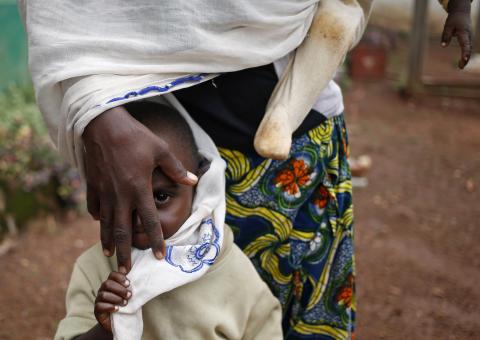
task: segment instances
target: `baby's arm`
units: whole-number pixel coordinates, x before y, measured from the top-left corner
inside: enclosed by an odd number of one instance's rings
[[[67,315],[60,323],[55,336],[55,340],[65,340],[76,339],[80,340],[91,339],[113,339],[110,321],[110,314],[118,310],[119,306],[126,305],[126,301],[131,297],[131,293],[128,289],[129,283],[124,274],[116,272],[112,272],[107,279],[100,286],[96,295],[95,291],[99,285],[91,276],[87,275],[80,265],[76,264],[74,268],[72,276],[67,292],[66,302],[67,306]]]
[[[467,64],[470,58],[472,50],[471,12],[471,0],[450,0],[446,6],[446,10],[448,11],[448,15],[445,24],[442,36],[442,46],[448,46],[453,36],[457,37],[461,48],[461,57],[458,64],[459,68],[463,69]]]
[[[124,273],[116,272],[111,272],[107,280],[103,282],[99,289],[95,301],[94,314],[98,323],[86,333],[74,339],[79,340],[101,339],[109,340],[113,339],[110,314],[119,310],[119,306],[126,306],[131,296],[131,292],[127,288],[130,284]]]
[[[127,288],[130,284],[124,273],[116,272],[112,272],[106,281],[101,286],[98,291],[97,297],[95,303],[94,313],[97,320],[104,329],[111,332],[112,328],[111,327],[110,314],[119,310],[119,306],[126,306],[128,301],[131,297],[131,293]]]

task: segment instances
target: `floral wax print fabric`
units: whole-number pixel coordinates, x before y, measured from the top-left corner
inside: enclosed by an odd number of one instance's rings
[[[355,272],[353,249],[353,223],[351,174],[348,163],[348,140],[343,115],[326,120],[304,134],[294,139],[289,158],[283,162],[262,158],[253,152],[249,153],[220,148],[220,154],[227,163],[226,180],[227,217],[225,222],[233,228],[236,243],[251,260],[262,278],[281,302],[283,309],[283,331],[286,339],[353,339],[356,306],[354,291]]]

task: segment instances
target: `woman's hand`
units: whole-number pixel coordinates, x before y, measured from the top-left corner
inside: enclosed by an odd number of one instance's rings
[[[101,241],[105,256],[112,256],[116,247],[119,271],[126,273],[131,269],[131,255],[132,215],[135,210],[142,222],[148,235],[153,252],[157,258],[162,259],[165,253],[165,245],[162,230],[154,202],[151,185],[153,170],[158,167],[169,177],[176,182],[193,185],[197,182],[197,177],[193,174],[187,172],[179,160],[170,152],[168,144],[135,119],[122,107],[117,107],[104,112],[87,125],[82,137],[85,147],[85,161],[87,185],[87,200],[88,210],[93,217],[100,220],[101,232]]]
[[[471,0],[450,0],[448,7],[448,16],[446,20],[442,36],[442,46],[445,47],[449,45],[453,36],[457,38],[461,48],[461,57],[458,64],[458,68],[462,69],[466,66],[470,58],[472,51],[472,43],[471,20],[470,13],[471,15]]]
[[[108,278],[100,287],[95,301],[94,314],[98,322],[105,330],[110,332],[112,331],[111,324],[110,314],[118,311],[120,306],[126,306],[131,296],[131,292],[127,288],[130,284],[124,273],[116,272],[111,272]]]

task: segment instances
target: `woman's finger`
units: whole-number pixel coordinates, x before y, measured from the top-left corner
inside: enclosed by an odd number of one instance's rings
[[[132,209],[119,202],[114,212],[113,236],[116,247],[116,253],[119,271],[125,274],[129,272],[131,268],[131,253],[132,231]]]
[[[447,47],[450,43],[453,35],[453,27],[449,25],[445,25],[442,36],[441,41],[441,43],[443,47]]]
[[[156,157],[156,162],[158,166],[164,174],[174,181],[178,183],[189,185],[195,185],[198,181],[198,177],[194,174],[186,170],[182,163],[171,153],[166,143],[160,140],[157,150],[158,150]]]
[[[96,163],[94,154],[95,150],[94,148],[91,148],[89,153],[85,152],[85,171],[87,187],[87,209],[94,219],[97,220],[99,219],[100,207],[99,194],[98,190],[98,186],[93,184],[98,184],[99,179],[94,175],[98,175],[95,169]]]
[[[101,205],[100,212],[100,237],[104,255],[109,257],[113,255],[115,250],[115,244],[113,238],[113,207],[109,203],[108,199],[104,198]]]
[[[464,30],[462,31],[458,31],[456,35],[460,45],[461,49],[461,57],[458,66],[462,69],[466,66],[470,58],[472,51],[471,37],[469,32]]]
[[[164,258],[165,254],[165,243],[162,229],[161,224],[155,204],[152,193],[152,188],[150,184],[146,191],[141,194],[139,198],[139,203],[137,206],[137,213],[148,236],[152,250],[156,258],[160,259]]]
[[[100,203],[98,194],[96,190],[87,180],[87,209],[88,211],[95,220],[98,220],[99,218]]]

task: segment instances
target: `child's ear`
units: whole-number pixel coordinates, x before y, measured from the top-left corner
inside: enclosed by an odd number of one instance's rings
[[[202,158],[199,162],[199,164],[197,174],[198,178],[200,178],[203,174],[207,172],[210,167],[211,162],[205,158],[203,156]]]

